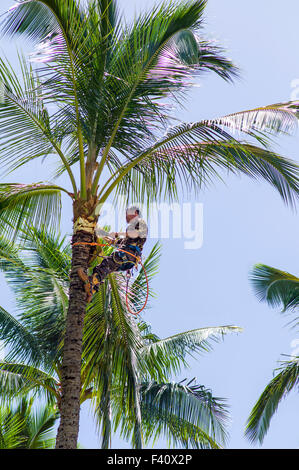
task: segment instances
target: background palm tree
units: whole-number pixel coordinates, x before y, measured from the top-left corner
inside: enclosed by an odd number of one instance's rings
[[[33,399],[28,400],[23,398],[17,403],[0,406],[0,449],[47,449],[54,448],[55,444],[54,424],[58,417],[57,412],[49,405],[38,406],[34,411],[33,404]]]
[[[220,49],[212,45],[199,35],[206,0],[194,0],[163,3],[149,13],[142,14],[130,26],[122,23],[115,0],[91,0],[82,6],[75,0],[21,0],[8,14],[3,23],[3,33],[26,35],[38,45],[35,55],[36,67],[20,57],[21,80],[6,60],[0,60],[0,77],[4,85],[4,101],[0,106],[1,141],[0,160],[10,171],[37,158],[60,159],[57,175],[66,172],[69,178],[70,189],[52,183],[18,184],[1,184],[0,189],[0,221],[7,234],[17,236],[19,229],[28,224],[38,227],[45,223],[54,227],[60,211],[60,195],[62,191],[70,196],[73,204],[73,243],[92,242],[100,206],[111,196],[123,191],[128,199],[148,200],[177,197],[179,187],[198,189],[225,170],[265,179],[277,189],[285,202],[292,204],[298,193],[298,168],[295,163],[272,152],[268,147],[265,132],[289,132],[297,122],[297,103],[278,104],[234,114],[223,118],[173,125],[176,121],[169,105],[172,100],[181,104],[187,90],[195,76],[209,69],[228,81],[236,75],[236,68],[222,54]],[[89,246],[73,245],[71,278],[62,370],[62,388],[61,419],[57,441],[57,448],[76,448],[80,408],[82,335],[86,303],[82,284],[77,275],[78,268],[87,269],[92,254]],[[228,133],[230,128],[248,136],[238,139]],[[79,166],[79,182],[74,175],[74,164]]]
[[[266,387],[251,412],[247,423],[246,434],[250,441],[262,443],[271,423],[271,420],[276,411],[281,400],[293,389],[298,389],[299,383],[299,356],[293,356],[287,361],[283,361],[280,368],[277,369],[274,377]],[[257,296],[261,301],[265,301],[272,307],[283,306],[283,314],[287,311],[296,315],[292,320],[293,327],[298,327],[299,285],[299,278],[291,274],[266,265],[259,264],[254,267],[251,277],[251,281]]]
[[[86,313],[83,337],[83,359],[81,375],[82,388],[80,402],[91,400],[101,436],[102,448],[110,447],[112,432],[118,430],[126,440],[131,440],[133,447],[140,447],[161,436],[167,437],[170,444],[188,447],[216,448],[226,443],[226,432],[227,408],[222,400],[214,398],[210,390],[192,381],[173,382],[173,377],[188,365],[187,355],[209,351],[213,342],[219,340],[225,334],[239,331],[237,327],[229,326],[202,328],[178,334],[161,340],[144,321],[129,315],[123,303],[125,277],[121,274],[110,276],[94,298]],[[2,308],[0,312],[1,338],[8,350],[5,360],[0,363],[0,388],[2,397],[10,400],[25,396],[44,398],[50,407],[60,408],[61,398],[61,359],[67,307],[68,273],[71,267],[71,249],[66,240],[42,231],[30,229],[22,249],[2,239],[0,243],[0,265],[16,297],[17,315],[12,316]],[[142,270],[136,277],[129,291],[129,302],[132,310],[143,304],[146,294],[144,275]],[[144,263],[150,280],[157,271],[160,249],[156,245]]]

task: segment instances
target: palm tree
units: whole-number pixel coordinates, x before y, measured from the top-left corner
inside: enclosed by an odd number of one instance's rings
[[[181,189],[199,189],[214,177],[221,177],[221,170],[232,173],[244,173],[251,177],[264,179],[277,189],[286,203],[293,204],[298,194],[298,165],[277,155],[269,148],[265,132],[289,132],[297,122],[298,103],[278,104],[199,122],[177,124],[170,102],[181,104],[195,77],[206,71],[213,71],[226,80],[230,80],[238,73],[232,63],[223,56],[221,50],[199,35],[207,0],[166,1],[148,13],[141,14],[130,26],[124,23],[118,11],[116,0],[91,0],[81,5],[79,0],[20,0],[4,19],[2,27],[5,34],[26,36],[38,46],[29,63],[20,57],[21,79],[7,60],[0,59],[0,78],[3,82],[4,98],[0,106],[0,161],[11,171],[38,158],[59,159],[60,163],[56,175],[68,174],[70,188],[48,182],[29,184],[0,184],[0,222],[7,235],[17,236],[20,229],[26,225],[38,227],[43,224],[55,227],[60,210],[60,196],[63,191],[71,198],[73,211],[72,266],[61,381],[62,385],[61,419],[57,439],[57,448],[76,448],[79,418],[81,385],[82,336],[86,302],[83,286],[78,276],[78,268],[88,269],[93,248],[79,243],[92,242],[100,208],[110,195],[126,194],[127,199],[143,200],[174,199]],[[245,136],[239,139],[229,134],[229,128]],[[79,166],[79,182],[75,176],[74,169]]]
[[[118,428],[124,438],[131,441],[133,447],[139,447],[162,435],[175,445],[209,448],[216,448],[225,443],[227,410],[222,400],[214,397],[208,389],[192,381],[174,382],[170,380],[187,364],[187,355],[210,350],[212,342],[220,339],[226,333],[239,331],[237,327],[230,326],[203,328],[178,334],[163,340],[153,333],[145,321],[133,317],[127,312],[123,301],[125,277],[121,274],[110,276],[100,290],[87,310],[84,328],[81,379],[82,385],[80,403],[90,400],[99,426],[103,448],[110,447],[112,432]],[[8,350],[6,358],[0,365],[0,393],[9,400],[28,395],[45,399],[50,407],[61,407],[61,360],[67,308],[68,273],[71,268],[71,250],[67,241],[47,232],[30,229],[23,249],[0,239],[0,266],[16,296],[17,314],[12,316],[4,308],[0,309],[1,338]],[[129,291],[130,310],[139,309],[146,295],[143,271],[136,277]],[[157,272],[160,250],[155,245],[145,263],[149,279]]]
[[[262,443],[270,425],[271,420],[276,411],[281,400],[293,389],[298,389],[299,383],[299,355],[292,356],[290,360],[282,362],[281,367],[276,370],[277,373],[266,387],[253,408],[248,419],[246,430],[246,434],[250,441]],[[282,312],[290,311],[294,314],[298,313],[299,299],[299,278],[291,274],[266,265],[258,264],[254,268],[252,273],[251,280],[257,296],[262,301],[266,301],[272,308],[282,304],[283,308]],[[295,316],[292,322],[294,327],[298,325],[298,316]]]
[[[28,400],[23,398],[16,404],[4,405],[0,406],[0,449],[47,449],[54,448],[55,442],[55,438],[53,437],[54,425],[58,417],[57,412],[52,407],[48,405],[41,407],[39,406],[38,410],[33,410],[33,399]]]

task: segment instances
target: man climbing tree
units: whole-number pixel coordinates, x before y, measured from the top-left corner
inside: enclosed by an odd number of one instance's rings
[[[82,267],[78,269],[78,274],[80,278],[84,283],[84,287],[87,295],[87,302],[90,302],[94,293],[98,291],[99,286],[104,280],[107,275],[113,272],[120,271],[128,271],[138,264],[138,259],[141,256],[143,247],[147,237],[148,231],[147,224],[141,217],[141,212],[138,207],[132,206],[126,210],[126,220],[128,224],[126,232],[122,233],[113,232],[108,234],[104,238],[109,242],[116,245],[119,249],[110,256],[105,257],[101,263],[93,269],[93,275],[89,277]]]
[[[207,0],[170,0],[139,16],[130,24],[124,22],[116,0],[18,0],[2,20],[2,31],[9,35],[30,38],[37,46],[29,61],[20,57],[20,74],[6,60],[0,58],[0,78],[3,83],[4,94],[0,107],[0,168],[5,167],[9,172],[41,159],[52,164],[56,157],[60,161],[56,175],[66,174],[69,178],[66,187],[51,183],[46,172],[44,183],[0,183],[0,228],[10,237],[22,240],[22,227],[46,225],[54,229],[58,226],[61,193],[68,194],[72,204],[72,259],[61,372],[61,396],[60,419],[55,448],[76,449],[79,427],[82,356],[82,337],[87,301],[78,270],[86,272],[90,264],[95,229],[98,219],[97,207],[119,193],[125,194],[128,201],[174,200],[182,190],[200,189],[217,177],[222,179],[229,173],[244,174],[267,181],[277,190],[285,202],[293,205],[299,194],[298,164],[270,150],[266,134],[292,131],[297,125],[299,103],[281,103],[232,114],[223,117],[178,123],[177,104],[183,104],[185,93],[201,74],[210,70],[229,82],[236,74],[236,68],[223,54],[221,49],[202,36],[203,15]],[[128,393],[137,404],[138,398],[128,384]],[[138,421],[132,432],[139,433]],[[141,437],[136,440],[136,446],[141,446]]]

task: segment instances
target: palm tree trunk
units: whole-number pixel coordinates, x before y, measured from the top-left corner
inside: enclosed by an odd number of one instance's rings
[[[86,296],[83,284],[79,278],[77,273],[78,267],[87,270],[90,257],[91,247],[88,245],[74,245],[74,243],[89,242],[93,242],[93,234],[80,230],[75,232],[73,236],[72,257],[72,265],[70,279],[69,302],[66,324],[66,329],[64,343],[61,376],[62,393],[60,409],[60,423],[56,440],[56,449],[76,449],[79,430],[80,399],[81,385],[81,365],[83,324],[86,307]]]

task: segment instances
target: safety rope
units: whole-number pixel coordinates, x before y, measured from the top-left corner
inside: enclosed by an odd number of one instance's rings
[[[125,250],[121,249],[117,247],[117,250],[129,254],[129,255],[134,257],[140,264],[144,272],[145,278],[146,279],[147,291],[146,298],[144,304],[141,309],[137,312],[133,312],[130,308],[128,302],[128,284],[129,280],[127,276],[126,289],[126,305],[129,312],[130,313],[136,316],[140,314],[144,309],[147,304],[149,295],[149,286],[147,274],[144,266],[141,261],[140,257],[133,254]],[[113,247],[113,244],[106,244],[94,242],[76,242],[72,244],[74,245],[84,245],[108,247],[112,245]],[[97,255],[100,257],[104,258],[106,256]],[[123,262],[127,264],[128,261]]]

